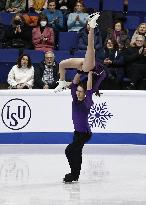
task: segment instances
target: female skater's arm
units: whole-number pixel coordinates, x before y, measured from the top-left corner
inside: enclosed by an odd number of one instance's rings
[[[87,108],[90,109],[93,103],[92,98],[92,76],[93,72],[91,70],[88,74],[87,88],[85,102]]]
[[[92,76],[93,72],[91,71],[89,71],[88,76],[87,87],[87,91],[92,89]]]
[[[73,84],[78,84],[80,81],[80,76],[82,75],[77,73],[74,77],[73,82]]]

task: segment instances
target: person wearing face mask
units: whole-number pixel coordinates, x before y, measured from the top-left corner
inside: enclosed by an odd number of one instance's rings
[[[50,51],[52,51],[54,48],[54,32],[52,28],[48,27],[48,21],[47,17],[43,16],[40,16],[38,20],[38,24],[36,28],[33,28],[32,33],[32,40],[35,50],[40,50],[45,52]]]
[[[58,84],[57,82],[59,78],[58,70],[59,72],[59,67],[55,60],[55,57],[54,52],[50,51],[46,52],[44,57],[44,61],[43,61],[35,67],[34,74],[34,89],[55,89]]]
[[[20,56],[17,61],[17,64],[13,66],[8,75],[8,77],[7,81],[10,86],[8,87],[11,89],[28,89],[32,88],[34,80],[34,68],[31,63],[31,60],[29,56],[25,54],[24,54]]]
[[[13,19],[12,21],[12,25],[10,27],[7,31],[6,34],[7,46],[13,48],[17,48],[21,49],[24,48],[31,49],[32,47],[32,33],[31,29],[26,23],[22,15],[23,14],[16,14]]]

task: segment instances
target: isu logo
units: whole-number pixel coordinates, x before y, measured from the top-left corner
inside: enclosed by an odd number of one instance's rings
[[[2,118],[3,123],[9,128],[13,130],[19,130],[23,128],[29,123],[31,116],[31,110],[28,104],[28,103],[21,99],[16,98],[8,101],[4,106],[2,110],[1,116]]]

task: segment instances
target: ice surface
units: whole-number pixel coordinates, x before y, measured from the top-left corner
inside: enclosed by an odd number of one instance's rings
[[[79,182],[71,184],[66,184],[62,183],[62,179],[66,173],[70,172],[69,166],[65,157],[64,150],[66,145],[0,145],[0,205],[146,205],[146,147],[139,145],[86,145],[84,148],[82,170],[80,177]]]

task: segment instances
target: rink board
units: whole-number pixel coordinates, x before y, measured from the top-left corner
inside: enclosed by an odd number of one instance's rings
[[[1,90],[0,95],[1,99],[0,104],[0,110],[1,114],[0,119],[0,144],[66,144],[71,142],[74,129],[72,121],[72,100],[70,90],[68,90],[55,94],[53,90]],[[90,110],[89,121],[93,135],[91,140],[87,143],[92,144],[146,144],[146,130],[145,121],[146,111],[145,107],[146,103],[146,96],[145,91],[103,91],[101,97],[93,96],[93,105]]]

